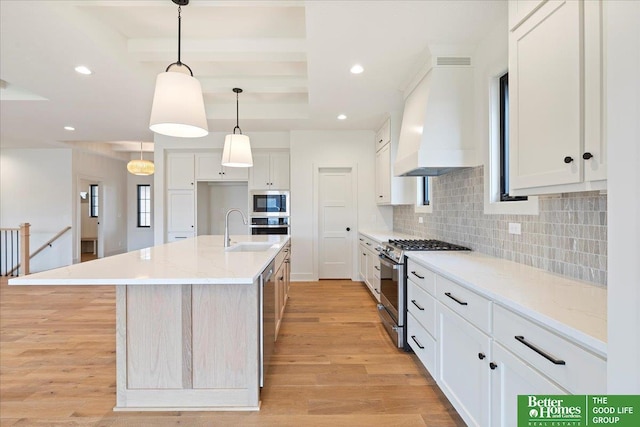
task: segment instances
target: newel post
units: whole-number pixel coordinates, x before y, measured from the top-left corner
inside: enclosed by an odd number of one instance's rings
[[[30,223],[21,223],[20,226],[20,264],[22,267],[19,275],[25,275],[29,274],[29,270],[30,268],[29,264],[30,258],[29,254],[30,250],[29,246],[30,236]]]

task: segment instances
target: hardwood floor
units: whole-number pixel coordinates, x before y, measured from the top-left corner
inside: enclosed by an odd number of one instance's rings
[[[374,302],[363,284],[346,281],[323,281],[310,283],[293,283],[289,301],[262,396],[262,408],[257,412],[112,412],[115,401],[115,287],[23,287],[0,285],[0,426],[280,426],[316,426],[321,427],[368,426],[461,426],[465,425],[441,393],[428,373],[415,363],[415,356],[401,352],[394,348],[378,320]]]

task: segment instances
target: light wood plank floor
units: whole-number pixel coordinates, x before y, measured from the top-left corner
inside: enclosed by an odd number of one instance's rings
[[[112,412],[115,401],[115,316],[114,287],[9,287],[4,282],[0,288],[0,426],[8,426],[316,426],[321,427],[364,426],[460,426],[464,424],[438,389],[426,371],[417,366],[415,356],[398,351],[394,348],[378,320],[374,302],[363,284],[346,281],[323,281],[310,283],[294,283],[262,398],[262,411],[246,413],[214,412]]]

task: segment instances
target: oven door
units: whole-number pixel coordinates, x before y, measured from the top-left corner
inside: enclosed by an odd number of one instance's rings
[[[404,328],[405,312],[404,301],[405,297],[404,286],[404,264],[399,264],[380,254],[380,292],[381,304],[378,305],[379,314],[384,326],[396,345],[400,348],[404,348]]]

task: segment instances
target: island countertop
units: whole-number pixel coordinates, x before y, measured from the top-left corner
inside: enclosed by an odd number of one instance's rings
[[[278,235],[242,235],[232,236],[231,249],[238,249],[238,244],[249,243],[263,243],[267,250],[247,251],[224,250],[222,235],[203,235],[181,241],[159,245],[99,259],[15,278],[9,280],[9,285],[146,285],[169,284],[252,284],[291,237]]]

